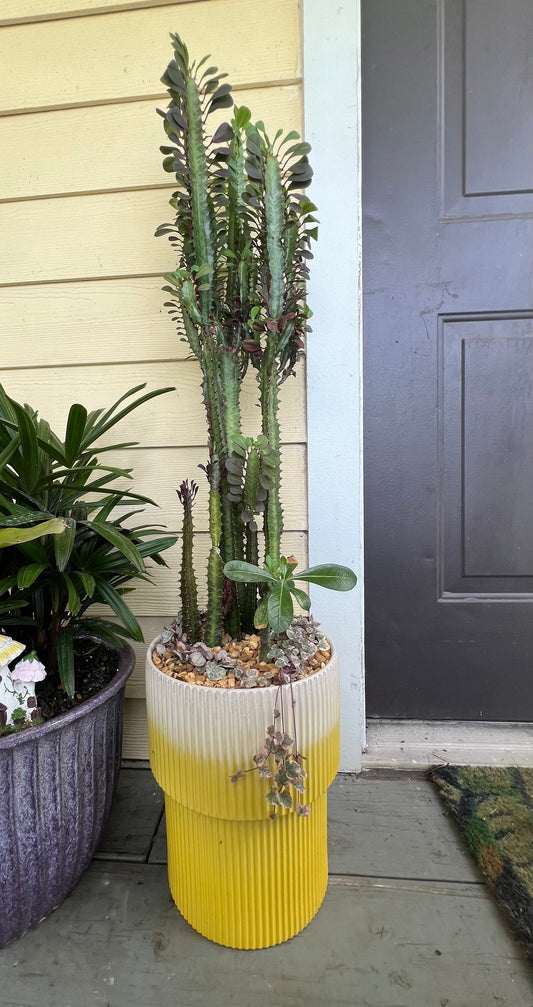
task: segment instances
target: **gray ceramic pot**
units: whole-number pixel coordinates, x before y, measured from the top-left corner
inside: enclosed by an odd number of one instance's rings
[[[126,682],[134,667],[135,655],[128,643],[121,650],[119,670],[106,688],[74,709],[37,727],[0,739],[0,948],[35,926],[61,904],[76,884],[92,858],[111,807],[120,768],[123,699]]]

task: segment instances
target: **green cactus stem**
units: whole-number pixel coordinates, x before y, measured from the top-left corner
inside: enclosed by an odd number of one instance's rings
[[[244,532],[241,525],[239,529],[239,513],[236,505],[231,503],[229,496],[229,487],[226,480],[223,480],[221,501],[222,509],[222,532],[221,543],[222,567],[229,557],[238,555],[244,557]],[[240,601],[243,591],[243,585],[236,585],[237,589],[232,591],[232,601],[228,610],[225,614],[224,625],[227,633],[234,638],[238,638],[241,632],[240,617]]]
[[[208,265],[213,268],[214,254],[214,244],[212,218],[208,197],[208,173],[203,131],[203,118],[200,98],[196,81],[190,76],[186,76],[186,95],[187,119],[189,126],[187,138],[188,157],[191,168],[190,175],[190,185],[194,246],[196,263],[200,266]],[[200,294],[202,318],[204,322],[208,320],[212,302],[212,273],[206,273]]]
[[[180,582],[182,609],[182,626],[189,642],[194,643],[200,639],[200,631],[197,587],[193,564],[193,523],[192,510],[198,491],[198,485],[193,481],[184,480],[177,491],[178,497],[183,507],[182,554]]]
[[[266,239],[268,258],[268,265],[270,277],[268,288],[268,315],[272,321],[277,322],[282,312],[285,283],[284,270],[284,251],[283,247],[284,227],[284,194],[282,186],[280,166],[277,158],[270,154],[266,157],[265,174],[265,205]]]
[[[233,135],[229,146],[230,156],[228,164],[229,170],[229,179],[227,213],[227,247],[228,253],[226,291],[226,299],[228,304],[234,301],[237,288],[242,300],[242,286],[238,274],[239,270],[244,224],[242,213],[243,199],[246,184],[245,167],[245,152],[243,138],[243,131],[251,118],[248,108],[235,108],[235,115],[232,123]]]
[[[204,637],[204,641],[208,647],[220,646],[222,642],[222,614],[223,592],[223,563],[218,549],[212,546],[210,552],[208,562],[208,594],[209,602]]]
[[[284,232],[284,193],[279,162],[270,152],[266,157],[264,168],[265,202],[264,217],[269,278],[266,309],[267,315],[266,347],[259,376],[262,417],[262,430],[278,460],[277,469],[272,472],[272,485],[269,491],[265,516],[266,554],[278,561],[281,553],[281,537],[283,526],[283,517],[280,499],[280,436],[278,416],[278,372],[277,359],[279,331],[278,324],[283,308],[285,289],[283,236]]]
[[[280,558],[283,517],[280,501],[280,472],[279,387],[291,374],[302,350],[309,314],[304,301],[311,239],[316,237],[315,207],[302,195],[313,174],[307,158],[310,147],[294,132],[277,132],[271,143],[261,122],[252,124],[249,109],[235,107],[231,123],[224,122],[209,136],[208,121],[211,114],[233,106],[230,86],[206,57],[193,62],[183,41],[175,34],[171,35],[174,55],[162,79],[171,100],[167,109],[161,112],[166,135],[163,168],[176,176],[177,188],[170,200],[176,220],[160,226],[155,233],[167,236],[176,254],[177,268],[165,277],[172,298],[166,305],[201,367],[209,454],[211,550],[208,563],[208,634],[211,646],[218,644],[223,624],[236,637],[248,628],[258,589],[237,582],[234,588],[223,581],[222,564],[245,558],[255,566],[259,554],[256,514],[263,512],[266,550],[273,560]],[[247,368],[257,370],[263,444],[241,437],[240,393]]]
[[[223,403],[226,458],[232,453],[235,438],[240,434],[240,361],[238,355],[233,350],[220,350],[220,372]]]
[[[281,538],[283,527],[283,513],[280,500],[281,469],[280,464],[280,433],[278,415],[279,396],[277,382],[278,375],[275,360],[268,368],[268,362],[262,369],[260,377],[260,392],[262,415],[263,432],[277,460],[277,465],[270,470],[271,481],[266,505],[264,525],[265,537],[265,553],[274,560],[279,560],[281,553]]]
[[[241,385],[240,378],[240,362],[236,351],[221,349],[219,353],[223,404],[224,428],[227,448],[226,459],[232,454],[234,442],[240,436],[240,410],[239,401]],[[222,505],[223,523],[222,546],[221,551],[224,563],[231,558],[244,558],[244,533],[240,513],[240,507],[231,501],[230,496],[232,487],[225,476],[222,480]],[[246,590],[244,585],[237,585],[234,595],[234,599],[225,619],[226,630],[233,636],[241,632],[240,611]]]
[[[220,477],[219,474],[220,467],[215,463],[209,463],[207,472],[210,484],[209,503],[209,528],[211,539],[211,543],[214,547],[218,547],[222,533],[221,506],[219,486]]]
[[[209,528],[211,540],[211,549],[208,564],[207,588],[208,594],[206,628],[203,641],[210,647],[221,645],[222,630],[223,564],[216,561],[215,556],[220,559],[219,546],[222,535],[222,516],[220,482],[220,464],[214,460],[208,463],[207,470],[209,481]]]
[[[260,456],[257,446],[252,446],[246,460],[246,468],[243,493],[243,516],[247,518],[245,525],[245,558],[247,562],[257,565],[259,556],[258,541],[258,531],[254,516],[259,488]],[[257,586],[252,583],[245,585],[242,618],[247,632],[252,632],[253,622],[255,610],[257,606]]]

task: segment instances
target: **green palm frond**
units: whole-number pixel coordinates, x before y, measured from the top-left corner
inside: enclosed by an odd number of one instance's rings
[[[148,524],[133,527],[126,522],[139,511],[135,505],[153,504],[149,498],[117,485],[117,480],[131,479],[131,470],[100,463],[94,447],[98,439],[137,408],[171,389],[146,390],[143,383],[124,393],[111,407],[90,412],[76,402],[69,411],[63,442],[34,410],[11,399],[0,384],[0,540],[2,565],[0,630],[9,625],[10,633],[38,651],[50,674],[57,668],[66,692],[73,690],[73,642],[76,635],[100,624],[82,618],[93,603],[108,604],[117,619],[112,633],[114,642],[122,635],[142,640],[140,626],[122,596],[133,582],[150,579],[147,560],[163,565],[162,553],[173,545],[177,539]],[[101,620],[102,633],[110,640],[110,631]],[[104,450],[117,450],[118,445],[105,445]]]

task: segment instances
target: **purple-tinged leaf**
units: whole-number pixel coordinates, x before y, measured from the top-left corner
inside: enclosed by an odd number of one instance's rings
[[[217,129],[214,134],[211,142],[215,144],[224,142],[228,142],[234,137],[234,132],[231,126],[228,122],[223,122]]]
[[[301,817],[309,817],[311,811],[311,807],[306,805],[300,804],[298,803],[296,806],[296,814]]]

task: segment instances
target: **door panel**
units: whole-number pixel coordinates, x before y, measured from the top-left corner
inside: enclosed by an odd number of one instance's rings
[[[522,0],[503,3],[499,0],[469,0],[458,5],[464,19],[464,47],[463,66],[465,195],[472,196],[530,191],[532,187],[533,157],[533,124],[530,117],[531,83],[533,72],[533,23],[530,0]]]
[[[504,720],[533,720],[533,69],[533,3],[524,0],[363,0],[363,237],[365,365],[365,499],[367,703],[370,716]]]
[[[435,11],[437,42],[436,61],[438,142],[441,156],[438,167],[442,218],[531,213],[530,193],[533,189],[533,118],[531,112],[531,101],[533,90],[533,10],[529,0],[438,0]]]

